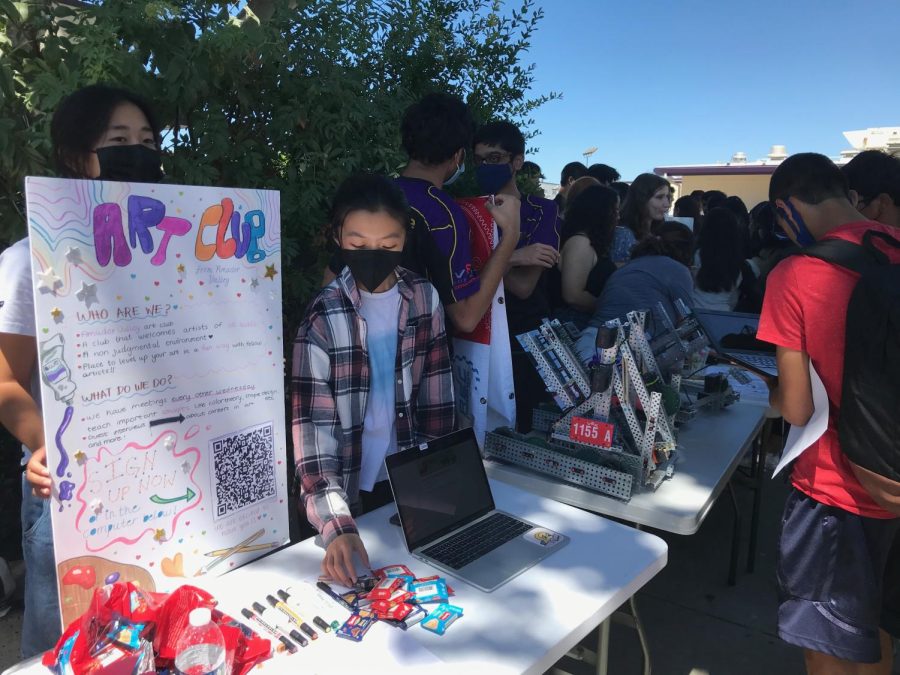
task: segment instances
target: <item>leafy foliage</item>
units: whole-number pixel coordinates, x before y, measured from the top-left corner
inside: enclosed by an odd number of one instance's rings
[[[49,173],[49,122],[57,102],[76,88],[97,81],[129,87],[151,100],[166,128],[164,139],[166,173],[176,183],[264,188],[281,190],[286,317],[296,323],[307,299],[318,285],[327,249],[324,233],[328,201],[336,185],[352,171],[366,170],[394,173],[403,163],[398,130],[403,108],[428,91],[452,91],[466,97],[480,119],[507,118],[529,127],[531,111],[557,94],[530,97],[533,65],[522,62],[543,12],[530,0],[507,12],[500,0],[253,0],[241,8],[237,3],[190,0],[0,2],[0,238],[11,240],[24,233],[21,187],[25,175]]]

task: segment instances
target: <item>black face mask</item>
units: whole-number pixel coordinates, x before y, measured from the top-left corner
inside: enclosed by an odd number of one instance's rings
[[[117,145],[100,148],[96,150],[100,168],[99,180],[136,182],[143,183],[158,183],[162,178],[161,159],[159,150],[140,144],[134,145]]]
[[[341,256],[349,268],[357,285],[364,290],[371,292],[384,282],[397,266],[401,264],[403,253],[398,250],[376,249],[341,249]]]

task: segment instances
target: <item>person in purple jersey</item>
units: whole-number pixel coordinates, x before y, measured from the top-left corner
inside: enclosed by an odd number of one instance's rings
[[[521,432],[531,429],[532,409],[546,398],[546,390],[527,354],[516,340],[517,335],[537,328],[544,318],[550,318],[551,310],[544,272],[557,264],[559,257],[559,226],[557,206],[553,201],[532,195],[521,197],[515,178],[524,163],[525,139],[520,130],[510,122],[500,121],[484,125],[476,132],[473,143],[473,160],[476,167],[476,178],[482,194],[493,194],[520,199],[520,234],[504,280],[507,319],[511,344],[517,407],[517,424]],[[501,247],[504,242],[504,233],[501,237]]]
[[[465,153],[472,141],[474,125],[469,108],[458,97],[442,92],[427,95],[406,109],[401,126],[402,145],[409,159],[396,182],[406,196],[412,213],[413,225],[402,266],[426,276],[437,289],[450,323],[459,332],[467,333],[474,329],[488,309],[510,261],[519,238],[520,202],[518,195],[504,195],[488,207],[503,236],[500,244],[479,272],[474,269],[468,220],[453,198],[442,189],[461,175],[464,169]],[[327,284],[343,267],[343,262],[334,257],[324,279]]]

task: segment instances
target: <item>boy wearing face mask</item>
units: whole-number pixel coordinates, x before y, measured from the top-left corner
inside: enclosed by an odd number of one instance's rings
[[[532,411],[537,404],[547,399],[545,385],[515,336],[539,327],[543,319],[551,316],[549,296],[543,272],[557,264],[560,237],[557,205],[553,201],[533,195],[522,196],[517,186],[516,177],[524,164],[525,140],[520,130],[510,122],[500,121],[480,126],[474,137],[473,160],[476,167],[476,178],[481,194],[520,199],[520,233],[503,278],[515,387],[517,428],[525,433],[531,429]],[[501,235],[501,246],[508,235],[504,231]]]
[[[23,548],[26,570],[21,652],[24,659],[52,648],[60,634],[58,600],[49,505],[51,481],[46,465],[46,453],[41,415],[30,251],[27,238],[14,244],[0,256],[0,421],[22,444],[26,470],[24,474],[22,512]],[[52,150],[57,172],[60,176],[68,178],[157,182],[162,176],[158,146],[159,128],[147,104],[130,92],[101,85],[93,85],[74,92],[59,105],[51,123]]]
[[[392,501],[383,458],[392,453],[448,433],[454,429],[454,397],[443,311],[436,290],[429,282],[400,266],[410,221],[408,206],[402,192],[389,178],[362,174],[346,180],[337,191],[332,210],[332,232],[347,266],[311,303],[295,339],[293,357],[292,428],[302,505],[312,526],[318,531],[326,550],[322,565],[323,573],[349,587],[360,571],[353,563],[354,553],[368,567],[367,551],[358,534],[354,518]]]
[[[511,242],[497,248],[477,272],[473,263],[470,229],[467,218],[455,200],[443,188],[454,183],[465,170],[466,149],[471,144],[474,125],[468,106],[456,96],[444,93],[432,93],[406,108],[401,124],[401,140],[409,160],[395,181],[409,202],[412,224],[404,252],[403,267],[427,278],[436,288],[450,323],[458,332],[468,333],[474,329],[490,307],[514,248]],[[510,241],[518,237],[519,219],[518,199],[499,199],[488,207],[500,230],[509,234]],[[341,251],[336,251],[325,274],[324,283],[329,283],[342,269]]]
[[[780,598],[778,629],[780,638],[803,649],[808,673],[891,673],[891,642],[887,631],[898,632],[897,607],[897,571],[888,567],[889,551],[900,530],[900,519],[879,494],[864,487],[865,474],[859,474],[842,450],[839,434],[842,392],[843,383],[847,309],[860,275],[842,267],[810,256],[794,255],[780,262],[769,275],[757,337],[776,345],[778,379],[771,384],[770,401],[792,425],[806,425],[814,412],[809,365],[820,375],[828,397],[829,419],[826,431],[793,462],[790,477],[793,489],[785,506],[778,552],[777,578]],[[768,194],[779,226],[791,241],[804,249],[821,240],[839,240],[860,244],[868,231],[894,236],[896,230],[868,219],[851,203],[847,180],[825,155],[804,153],[786,158],[772,175]],[[900,262],[898,249],[884,245],[883,251],[894,265]]]

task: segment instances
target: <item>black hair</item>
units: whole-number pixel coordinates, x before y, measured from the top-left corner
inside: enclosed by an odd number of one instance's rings
[[[614,190],[618,193],[620,200],[620,205],[624,204],[624,203],[629,191],[629,187],[628,183],[621,181],[617,181],[610,183],[608,187]]]
[[[705,203],[704,207],[704,211],[709,211],[715,208],[726,208],[727,197],[723,195],[718,194],[709,198]]]
[[[473,147],[480,143],[493,146],[499,146],[514,157],[525,153],[525,140],[524,136],[517,126],[507,121],[496,121],[482,125],[477,129],[472,143]]]
[[[412,223],[408,202],[403,192],[391,179],[381,175],[368,173],[359,173],[349,177],[340,184],[333,198],[330,215],[330,220],[333,236],[339,240],[341,230],[348,215],[354,211],[384,212],[401,223],[408,232]]]
[[[765,201],[759,203],[750,210],[749,217],[750,257],[757,256],[765,249],[777,248],[782,240],[776,234],[780,229],[776,222],[774,208],[770,202]]]
[[[706,207],[711,200],[720,199],[725,199],[727,196],[723,191],[713,189],[715,190],[704,191],[701,198],[703,206]]]
[[[531,161],[524,161],[520,173],[530,176],[532,176],[539,181],[543,177],[543,173],[540,166],[536,163]]]
[[[626,197],[620,211],[620,224],[632,230],[638,241],[649,234],[649,228],[644,222],[646,204],[652,197],[656,191],[663,187],[670,187],[670,183],[666,179],[651,173],[644,173],[637,176],[630,186]]]
[[[607,185],[620,179],[620,173],[614,168],[608,165],[598,163],[590,166],[587,170],[587,174],[595,178],[603,184]]]
[[[646,237],[641,240],[631,249],[631,260],[644,256],[655,255],[667,256],[689,267],[692,261],[694,241],[693,234],[689,228],[676,221],[664,221],[656,230],[655,234]]]
[[[696,200],[701,201],[702,201],[704,194],[705,194],[703,190],[699,189],[695,189],[690,193],[690,197]]]
[[[737,196],[730,196],[725,198],[721,206],[732,212],[738,220],[739,225],[747,225],[749,221],[749,212],[743,200]]]
[[[461,149],[467,149],[471,144],[475,125],[469,108],[459,97],[445,93],[433,93],[425,96],[419,101],[409,106],[404,113],[401,125],[402,146],[409,158],[419,161],[427,165],[436,165],[446,161]]]
[[[570,180],[574,180],[587,175],[587,167],[581,162],[576,161],[568,163],[564,166],[561,172],[560,181],[561,186],[566,186]]]
[[[689,196],[683,196],[674,202],[673,212],[676,217],[688,217],[693,218],[696,223],[699,220],[701,215],[699,205],[695,199]]]
[[[875,150],[868,150],[860,153],[840,169],[848,181],[849,188],[857,192],[862,201],[867,203],[876,198],[881,194],[887,194],[895,205],[900,206],[900,159],[881,151]]]
[[[769,199],[773,204],[777,200],[786,200],[793,197],[807,204],[816,205],[828,199],[839,198],[849,199],[849,191],[847,179],[838,167],[826,156],[816,153],[798,153],[787,158],[780,163],[771,176],[769,188]]]
[[[732,290],[740,273],[744,258],[743,241],[740,235],[740,227],[736,215],[727,208],[713,208],[706,214],[702,230],[698,236],[698,250],[701,263],[696,276],[697,289],[708,292],[722,292]]]
[[[103,137],[115,109],[124,102],[137,106],[147,119],[158,147],[160,139],[160,129],[155,115],[147,102],[136,94],[127,90],[102,84],[95,84],[78,89],[63,99],[55,110],[51,123],[52,156],[58,175],[68,178],[86,178],[86,159]]]
[[[602,258],[610,251],[617,219],[617,210],[618,194],[608,187],[599,185],[590,185],[582,191],[571,201],[567,205],[564,226],[563,241],[576,234],[584,234],[589,240],[598,257]]]

